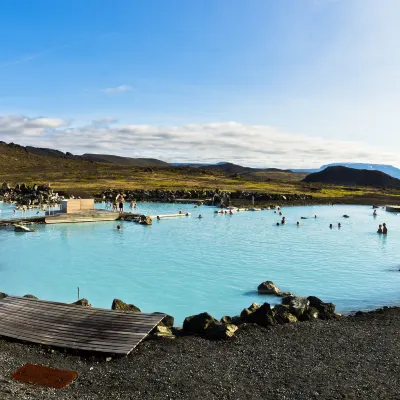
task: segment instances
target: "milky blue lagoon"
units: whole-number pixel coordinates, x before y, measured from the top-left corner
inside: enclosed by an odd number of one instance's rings
[[[206,311],[217,317],[237,314],[252,302],[278,302],[274,297],[258,295],[255,290],[261,281],[272,280],[284,291],[292,291],[297,295],[314,295],[336,304],[338,311],[344,313],[361,309],[372,309],[380,306],[400,305],[400,216],[380,210],[374,219],[372,207],[356,206],[287,207],[282,210],[287,219],[287,225],[278,227],[274,224],[281,218],[272,211],[243,212],[233,215],[216,215],[215,208],[203,206],[197,209],[190,205],[139,203],[137,212],[151,215],[192,211],[192,216],[159,221],[155,220],[152,226],[144,226],[129,222],[109,222],[53,225],[37,225],[38,233],[16,233],[12,230],[0,229],[0,291],[16,295],[33,294],[43,299],[65,302],[76,301],[78,285],[82,296],[88,299],[94,306],[109,308],[114,297],[136,305],[146,312],[161,311],[173,315],[179,325],[185,316]],[[0,202],[0,218],[13,217],[13,207]],[[387,222],[389,233],[387,237],[376,234],[378,223]],[[121,232],[116,230],[117,223],[122,225]],[[351,215],[349,219],[342,218],[343,214]],[[301,216],[310,217],[306,220],[300,220]],[[301,223],[300,227],[295,226],[298,219]],[[336,228],[339,221],[342,225],[341,229]],[[196,218],[200,212],[204,219]],[[331,222],[335,228],[328,229]]]

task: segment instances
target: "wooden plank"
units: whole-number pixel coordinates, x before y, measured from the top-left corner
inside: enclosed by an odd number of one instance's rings
[[[33,299],[10,296],[0,300],[0,335],[20,340],[52,346],[78,350],[86,350],[114,354],[129,354],[162,319],[166,315],[161,313],[153,314],[148,314],[89,308],[61,303],[49,302]]]
[[[0,303],[0,309],[5,304],[15,307],[19,305],[30,310],[40,309],[41,313],[44,309],[50,312],[59,310],[63,312],[73,313],[76,312],[82,316],[86,313],[88,315],[94,315],[99,316],[103,314],[109,314],[115,316],[119,314],[124,316],[125,319],[150,320],[153,318],[158,318],[158,315],[166,315],[162,313],[147,313],[127,311],[115,310],[102,309],[91,307],[86,307],[70,304],[54,302],[50,302],[42,300],[33,299],[18,297],[13,297],[9,296]],[[12,302],[8,303],[7,299],[12,299]]]

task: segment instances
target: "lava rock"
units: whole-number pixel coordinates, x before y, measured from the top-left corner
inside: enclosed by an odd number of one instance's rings
[[[114,299],[112,305],[111,309],[114,310],[126,311],[137,312],[141,312],[141,310],[137,307],[135,305],[129,304],[124,303],[123,301],[118,299]]]
[[[30,294],[27,294],[22,297],[26,298],[35,299],[39,299],[39,298],[35,296]]]
[[[260,306],[254,311],[246,315],[241,316],[244,322],[250,323],[254,323],[261,326],[265,327],[277,324],[276,323],[275,314],[269,303],[265,303]]]
[[[275,318],[277,322],[282,324],[287,323],[293,323],[297,322],[297,317],[291,313],[290,314],[289,307],[288,305],[277,304],[273,309],[275,313]]]
[[[196,334],[204,334],[206,330],[211,323],[218,323],[218,321],[208,313],[205,312],[203,313],[191,316],[185,318],[183,325],[183,329],[184,331]]]
[[[71,303],[74,305],[82,306],[87,307],[92,307],[91,303],[86,299],[84,297],[83,299],[79,299],[78,301]]]
[[[229,339],[233,337],[238,328],[236,325],[230,324],[222,324],[217,322],[213,322],[208,325],[208,326],[206,330],[206,335],[207,339],[212,340],[225,340]]]
[[[250,307],[243,309],[240,315],[241,319],[245,320],[250,314],[254,312],[261,306],[256,303],[252,303],[250,306]]]
[[[165,326],[157,325],[152,331],[149,336],[148,338],[151,339],[175,339],[176,337],[172,332],[172,331],[169,327]]]

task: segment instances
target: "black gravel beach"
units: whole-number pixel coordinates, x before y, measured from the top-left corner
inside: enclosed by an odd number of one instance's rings
[[[385,308],[370,313],[366,313],[337,320],[305,322],[275,326],[267,329],[254,325],[244,325],[231,341],[209,341],[199,337],[185,337],[172,340],[147,341],[143,343],[127,357],[107,361],[103,358],[83,357],[58,351],[51,352],[43,347],[0,340],[0,399],[114,399],[345,399],[400,399],[400,308]],[[57,368],[74,370],[79,373],[79,378],[66,389],[56,390],[26,385],[11,381],[11,373],[26,363],[35,363]]]

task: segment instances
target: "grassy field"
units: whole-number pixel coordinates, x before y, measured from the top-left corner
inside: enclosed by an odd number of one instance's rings
[[[181,167],[155,168],[141,168],[104,163],[96,163],[88,161],[36,156],[17,148],[11,148],[5,145],[0,145],[0,181],[14,185],[18,183],[25,183],[29,185],[36,183],[50,183],[53,188],[58,191],[84,192],[90,194],[98,193],[108,188],[133,189],[164,189],[168,190],[185,189],[202,189],[234,191],[239,190],[286,194],[292,193],[312,195],[316,200],[342,199],[343,201],[360,202],[364,199],[375,199],[398,204],[400,200],[400,191],[389,190],[385,191],[371,188],[345,187],[306,183],[301,181],[305,175],[283,171],[264,171],[253,174],[235,175],[229,175],[213,171],[206,171],[196,168]]]

